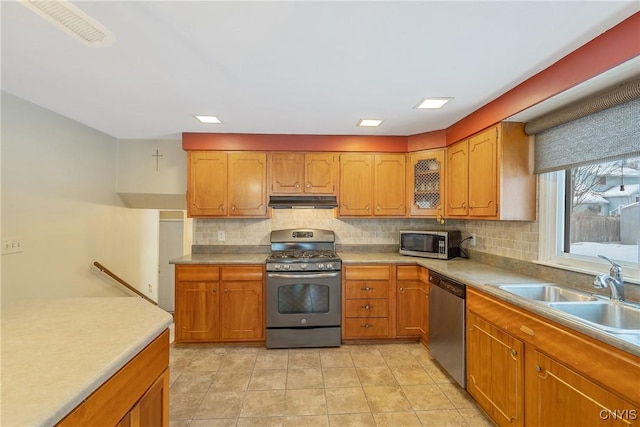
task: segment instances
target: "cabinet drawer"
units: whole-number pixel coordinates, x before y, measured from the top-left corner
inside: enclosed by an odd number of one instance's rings
[[[364,266],[345,266],[344,272],[346,280],[389,280],[391,277],[391,267],[387,265],[368,265]]]
[[[359,299],[382,298],[389,298],[389,283],[385,281],[363,280],[361,281],[347,281],[345,293],[347,299]]]
[[[425,268],[415,265],[413,266],[397,266],[397,280],[418,280],[419,278],[420,269],[424,269]]]
[[[224,281],[261,281],[263,278],[263,266],[226,266],[222,267],[221,272],[221,279]]]
[[[368,317],[388,317],[389,313],[389,301],[386,299],[359,299],[355,300],[346,300],[345,312],[347,317],[351,318]]]
[[[176,265],[175,272],[175,277],[176,281],[218,281],[220,276],[220,268],[216,266],[192,265]]]
[[[344,331],[344,336],[347,338],[364,338],[385,337],[389,337],[389,322],[388,318],[349,318],[345,320]]]

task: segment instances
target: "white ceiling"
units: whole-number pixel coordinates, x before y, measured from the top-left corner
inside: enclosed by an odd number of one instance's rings
[[[3,90],[118,138],[176,138],[181,132],[406,135],[444,129],[640,10],[639,1],[574,1],[254,1],[158,1],[90,1],[73,3],[112,32],[117,40],[108,48],[89,48],[15,1],[1,1],[2,36],[1,81]],[[454,97],[442,110],[417,110],[413,108],[423,97]],[[206,126],[194,120],[194,114],[216,114],[224,124]],[[380,128],[356,128],[359,118],[379,118],[385,120]]]

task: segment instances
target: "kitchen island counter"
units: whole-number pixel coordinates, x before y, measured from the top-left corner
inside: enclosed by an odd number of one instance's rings
[[[170,264],[253,264],[265,264],[268,253],[194,253],[170,260]]]
[[[25,300],[2,309],[2,402],[1,425],[14,426],[42,426],[55,425],[168,328],[172,321],[171,315],[139,298],[133,297],[82,298]]]

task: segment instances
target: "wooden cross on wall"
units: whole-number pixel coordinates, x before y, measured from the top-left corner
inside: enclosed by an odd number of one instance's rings
[[[159,150],[157,148],[155,154],[154,154],[151,156],[156,158],[156,172],[158,172],[159,168],[159,158],[162,157],[164,156],[160,154],[159,155]]]

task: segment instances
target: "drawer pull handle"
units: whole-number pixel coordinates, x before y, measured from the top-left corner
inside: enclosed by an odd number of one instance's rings
[[[366,323],[363,325],[361,326],[365,328],[369,328],[373,327],[373,325]]]
[[[369,304],[365,304],[367,305],[362,306],[363,309],[370,310],[374,307]]]
[[[510,352],[511,356],[515,358],[516,356],[517,358],[518,352],[514,349],[510,349]]]
[[[399,291],[402,293],[406,292],[405,291],[405,288],[401,287],[400,289],[399,287]]]
[[[362,291],[371,291],[375,288],[369,287],[364,287],[366,288],[361,288]]]
[[[531,336],[534,336],[535,334],[534,330],[528,327],[523,325],[518,329],[524,333]]]

